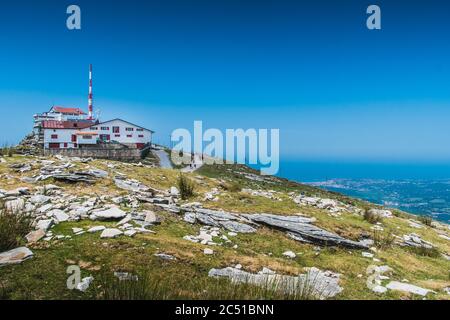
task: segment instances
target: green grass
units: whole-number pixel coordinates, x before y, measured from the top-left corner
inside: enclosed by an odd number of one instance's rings
[[[400,236],[414,232],[435,245],[438,251],[450,253],[450,244],[433,229],[427,226],[421,229],[412,228],[407,220],[411,215],[397,211],[395,217],[382,219],[381,224],[385,231],[375,235],[371,229],[372,225],[361,215],[343,213],[340,217],[331,217],[327,211],[295,204],[288,193],[292,192],[331,198],[354,205],[362,209],[372,207],[365,202],[277,178],[270,178],[265,181],[253,181],[236,172],[257,173],[251,169],[241,166],[204,166],[198,172],[184,175],[196,185],[195,195],[187,201],[199,201],[206,207],[249,213],[264,212],[278,214],[303,214],[317,218],[315,224],[327,230],[355,240],[366,234],[374,238],[378,262],[362,257],[361,252],[337,248],[322,248],[318,250],[312,245],[301,243],[288,238],[283,232],[261,227],[256,234],[241,234],[230,238],[231,244],[215,239],[223,245],[211,247],[215,255],[209,256],[202,254],[205,246],[184,240],[185,235],[197,235],[202,226],[185,223],[182,215],[176,215],[148,205],[143,205],[141,209],[152,209],[163,219],[162,224],[151,228],[157,234],[139,235],[134,238],[123,237],[108,240],[100,239],[100,233],[73,236],[72,227],[86,228],[97,225],[116,226],[114,222],[104,223],[90,221],[70,222],[57,225],[52,231],[56,235],[72,235],[72,240],[41,242],[29,247],[36,256],[22,264],[0,268],[0,299],[103,299],[107,298],[136,299],[140,298],[155,299],[304,299],[305,295],[290,296],[282,295],[266,288],[256,288],[247,284],[235,285],[224,279],[213,279],[208,277],[208,271],[212,268],[222,268],[241,263],[246,271],[257,273],[265,266],[280,274],[293,275],[304,274],[309,266],[341,273],[341,286],[345,289],[335,299],[382,299],[417,298],[393,292],[378,296],[366,287],[366,268],[373,264],[388,265],[394,269],[391,279],[401,281],[406,278],[410,283],[435,290],[439,294],[427,296],[431,299],[449,299],[440,289],[450,285],[449,271],[450,263],[436,254],[413,252],[392,242],[393,235]],[[139,167],[112,161],[96,161],[85,164],[77,164],[76,169],[82,169],[88,166],[106,170],[112,175],[118,171],[151,187],[164,190],[177,185],[179,174],[177,170]],[[72,185],[54,182],[67,192],[79,196],[87,196],[107,194],[111,196],[126,195],[126,191],[118,189],[110,179],[104,179],[93,185]],[[82,270],[82,277],[92,275],[95,279],[87,293],[68,290],[66,286],[67,266],[74,264],[91,265]],[[0,180],[0,188],[8,190],[27,185],[20,182],[20,177],[35,174],[39,168],[20,176],[7,166],[13,162],[24,162],[30,159],[13,155],[6,164],[0,164],[0,173],[15,176],[10,181]],[[239,188],[275,190],[282,201],[277,201],[240,192]],[[119,271],[139,275],[142,281],[138,283],[118,283],[112,274]],[[203,202],[203,194],[217,187],[220,193],[218,202]],[[165,261],[155,257],[154,253],[167,253],[176,257],[177,261]],[[281,253],[290,250],[297,254],[296,259],[287,259]],[[108,163],[116,164],[116,169],[108,169]],[[234,184],[240,188],[228,187]]]

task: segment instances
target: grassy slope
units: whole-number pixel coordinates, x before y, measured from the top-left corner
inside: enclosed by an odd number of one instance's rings
[[[184,240],[182,236],[199,234],[200,225],[189,225],[182,221],[182,217],[164,212],[158,212],[165,219],[161,225],[153,228],[155,234],[109,240],[99,240],[99,234],[85,234],[63,242],[41,243],[32,248],[36,257],[20,265],[0,268],[0,282],[5,289],[0,292],[5,298],[60,299],[94,298],[97,281],[87,294],[66,290],[66,267],[75,262],[91,262],[90,270],[84,270],[84,275],[91,274],[98,279],[102,274],[117,271],[124,271],[149,274],[152,278],[160,279],[168,291],[167,297],[202,298],[230,298],[224,294],[218,295],[226,283],[207,278],[208,271],[212,268],[224,267],[239,263],[248,271],[258,271],[265,266],[281,273],[292,274],[304,273],[304,267],[315,267],[340,273],[344,290],[336,299],[396,299],[406,296],[393,292],[378,296],[366,288],[366,270],[369,265],[374,264],[373,260],[362,257],[360,252],[333,248],[325,248],[318,252],[310,245],[300,243],[290,239],[280,232],[261,227],[257,234],[239,235],[231,239],[233,243],[214,248],[214,256],[206,256],[202,253],[205,246]],[[255,189],[269,189],[279,191],[282,202],[252,196],[239,192],[221,191],[219,202],[205,202],[205,206],[239,212],[266,212],[278,214],[306,214],[317,218],[317,225],[350,238],[357,239],[361,233],[370,233],[371,225],[359,216],[344,213],[340,218],[331,217],[325,211],[297,206],[286,194],[292,191],[336,199],[362,207],[368,207],[367,203],[336,194],[279,179],[266,182],[252,181],[235,172],[241,171],[252,172],[247,168],[236,166],[210,166],[188,176],[196,182],[197,197],[189,200],[203,202],[203,193],[215,187],[219,188],[222,181],[234,181],[245,187]],[[450,263],[442,258],[423,257],[397,246],[379,251],[375,256],[381,260],[377,265],[386,264],[395,269],[391,279],[399,280],[408,279],[410,283],[437,290],[450,285]],[[178,172],[174,170],[150,169],[115,163],[118,171],[155,188],[166,189],[176,184]],[[440,238],[433,228],[413,229],[402,216],[383,220],[384,228],[398,235],[414,232],[436,245],[443,252],[450,252],[449,241]],[[105,179],[92,186],[59,184],[68,192],[81,196],[127,194],[122,190],[117,189],[110,179]],[[20,176],[4,164],[0,164],[0,176],[6,174],[13,176],[11,180],[0,179],[0,188],[6,190],[28,185],[19,181]],[[108,224],[89,221],[75,223],[63,223],[53,229],[54,234],[72,235],[71,228]],[[179,259],[174,262],[165,262],[152,255],[159,252],[170,253]],[[289,260],[281,255],[287,249],[297,253],[297,259]],[[108,170],[105,161],[94,161],[91,166]],[[6,158],[9,163],[30,160],[22,157]],[[450,297],[441,292],[429,298],[446,299]],[[243,293],[238,298],[250,298]],[[234,244],[238,245],[238,249],[232,249]],[[80,163],[79,168],[87,166]]]

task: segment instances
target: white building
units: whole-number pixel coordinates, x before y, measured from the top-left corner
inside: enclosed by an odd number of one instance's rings
[[[57,149],[93,147],[98,144],[117,143],[141,149],[150,144],[152,140],[153,131],[131,123],[120,119],[115,119],[108,121],[99,123],[98,121],[90,120],[62,121],[48,120],[42,122],[44,146],[45,149]]]
[[[146,145],[151,143],[154,131],[142,127],[120,119],[116,119],[99,123],[81,130],[83,133],[98,133],[98,139],[103,142],[115,142],[127,145],[134,145],[138,148],[142,148]],[[95,140],[95,135],[91,137]]]

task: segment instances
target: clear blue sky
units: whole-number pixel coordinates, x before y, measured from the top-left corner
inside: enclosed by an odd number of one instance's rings
[[[157,131],[156,140],[167,143],[170,132],[177,128],[192,128],[193,120],[203,120],[206,127],[225,128],[279,128],[281,136],[281,155],[286,158],[368,161],[404,161],[443,162],[450,159],[450,3],[442,1],[242,1],[227,0],[95,1],[18,1],[0,4],[0,74],[1,142],[16,142],[31,130],[32,114],[48,109],[53,104],[87,109],[87,76],[89,63],[94,64],[94,91],[95,107],[101,109],[103,119],[121,117]],[[65,28],[66,9],[69,4],[79,4],[82,10],[82,31],[70,31]],[[370,31],[365,27],[366,9],[369,4],[379,4],[382,10],[382,31]]]

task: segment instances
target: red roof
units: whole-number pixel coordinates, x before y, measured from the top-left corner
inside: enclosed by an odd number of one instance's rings
[[[87,113],[84,113],[81,109],[77,108],[66,108],[58,106],[54,106],[52,109],[54,112],[66,114],[73,114],[80,115],[84,115]]]
[[[96,124],[96,122],[94,121],[63,121],[50,120],[46,121],[42,121],[42,127],[46,129],[84,129]]]

